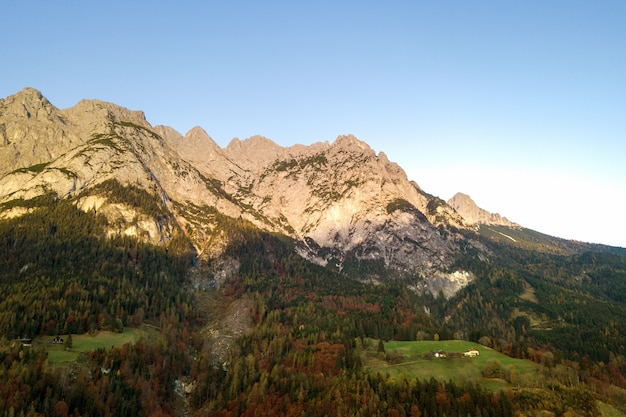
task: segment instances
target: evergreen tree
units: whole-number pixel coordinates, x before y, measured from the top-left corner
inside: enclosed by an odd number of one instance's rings
[[[68,350],[72,348],[73,344],[72,336],[73,335],[69,334],[68,335],[64,342],[64,346],[65,350]]]

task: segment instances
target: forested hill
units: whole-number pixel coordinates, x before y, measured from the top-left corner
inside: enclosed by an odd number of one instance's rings
[[[470,225],[445,202],[408,181],[402,169],[351,136],[307,147],[282,148],[261,136],[220,148],[199,128],[182,137],[166,127],[151,127],[141,113],[98,101],[86,101],[61,111],[31,88],[0,103],[0,333],[0,415],[61,416],[174,416],[297,415],[482,416],[596,415],[626,413],[626,255],[622,249],[563,241],[510,224]],[[398,357],[384,349],[385,341],[449,340],[470,340],[509,356],[534,362],[533,378],[520,378],[516,368],[492,362],[488,374],[457,373],[451,380],[373,371],[366,359],[374,359],[382,370]],[[123,345],[72,344],[72,340],[112,339],[130,329],[142,339]],[[58,336],[65,339],[63,347],[51,342]]]
[[[624,405],[621,387],[626,387],[624,359],[626,258],[610,253],[586,253],[566,256],[527,251],[511,245],[482,241],[496,256],[486,263],[470,253],[458,263],[476,275],[475,281],[450,299],[417,293],[399,284],[368,284],[311,263],[294,254],[292,239],[263,232],[248,222],[214,214],[221,230],[232,237],[221,264],[197,264],[188,240],[174,238],[167,247],[151,245],[132,238],[111,238],[101,234],[103,217],[77,209],[73,203],[52,197],[31,202],[39,207],[27,215],[0,223],[3,238],[1,320],[4,337],[0,351],[1,413],[9,415],[13,411],[44,415],[196,415],[375,415],[379,413],[432,416],[455,415],[507,416],[522,412],[528,415],[544,410],[575,415],[596,415],[602,407]],[[530,386],[513,381],[509,390],[491,392],[469,380],[444,381],[397,378],[371,373],[362,365],[361,349],[377,340],[434,339],[472,339],[510,355],[543,364],[544,370]],[[129,326],[147,327],[152,334],[134,345],[91,352],[69,366],[46,362],[48,346],[36,342],[43,335],[121,330]],[[230,314],[248,316],[252,327],[236,339],[227,332]],[[19,337],[35,337],[32,348],[9,342]],[[231,312],[240,300],[247,300],[245,309]],[[125,194],[139,200],[141,193],[129,190]],[[226,264],[238,266],[225,276]],[[221,350],[225,342],[230,346],[226,357]]]

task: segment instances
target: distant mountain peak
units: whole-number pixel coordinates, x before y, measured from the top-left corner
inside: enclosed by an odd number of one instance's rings
[[[186,133],[183,139],[184,143],[179,144],[187,148],[192,148],[205,147],[213,150],[220,149],[219,146],[201,126],[195,126]]]
[[[233,138],[226,148],[226,152],[244,152],[257,151],[261,150],[265,152],[265,151],[274,152],[278,153],[279,149],[283,148],[270,139],[260,135],[255,135],[241,141],[239,138]]]
[[[55,118],[58,111],[39,90],[29,87],[27,87],[17,93],[8,97],[4,100],[0,101],[0,115],[7,117],[25,117],[28,119],[48,119]]]
[[[24,101],[42,101],[49,102],[43,95],[40,90],[30,87],[26,87],[12,96],[7,97],[7,100],[14,100],[23,102]]]
[[[140,110],[131,110],[113,103],[94,99],[85,99],[80,101],[74,106],[63,111],[66,113],[71,114],[71,116],[77,119],[87,118],[91,123],[95,119],[100,119],[108,121],[123,122],[130,122],[146,128],[152,128],[146,119],[144,112]]]
[[[499,225],[513,227],[519,227],[519,225],[510,221],[506,218],[497,213],[492,213],[479,207],[472,199],[469,195],[459,192],[451,198],[447,202],[468,224],[473,225],[483,224],[488,225]]]
[[[255,172],[270,164],[285,154],[285,149],[271,140],[263,136],[256,135],[244,140],[236,138],[232,139],[228,145],[224,150],[225,154],[232,160],[236,160],[246,170]]]
[[[374,155],[374,152],[368,144],[358,139],[352,134],[342,135],[338,136],[331,146],[333,148],[341,149],[346,151],[362,153],[370,154]]]
[[[25,100],[31,100],[48,101],[39,90],[31,87],[26,87],[20,91],[9,98],[13,97],[14,99]]]

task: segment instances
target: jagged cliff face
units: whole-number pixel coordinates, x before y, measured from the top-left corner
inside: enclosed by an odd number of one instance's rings
[[[267,139],[255,138],[242,142],[233,142],[225,150],[231,160],[245,161],[246,174],[237,178],[238,189],[233,193],[237,200],[255,208],[272,227],[295,237],[302,243],[299,248],[301,254],[322,264],[334,261],[340,269],[344,260],[382,260],[386,266],[412,273],[424,273],[433,269],[443,269],[452,258],[456,248],[454,239],[448,240],[436,229],[437,221],[460,226],[462,221],[454,212],[441,209],[430,213],[427,208],[431,198],[421,191],[417,185],[408,181],[403,170],[382,154],[376,155],[368,145],[351,136],[340,136],[333,144],[319,143],[309,147],[295,147],[283,149],[267,143]],[[260,154],[262,148],[269,151],[260,157],[262,163],[252,163],[251,155]]]
[[[470,225],[478,225],[482,224],[487,225],[496,225],[512,227],[520,227],[519,225],[510,221],[506,218],[497,213],[492,213],[477,206],[475,202],[467,195],[462,193],[458,193],[449,199],[447,203],[451,207]]]
[[[70,109],[58,110],[36,90],[27,89],[0,102],[0,217],[14,217],[24,213],[26,208],[12,202],[29,199],[50,192],[75,201],[77,206],[86,211],[95,210],[106,215],[112,225],[109,234],[129,234],[160,244],[167,243],[174,233],[183,233],[190,237],[200,258],[217,259],[229,239],[217,228],[214,218],[216,213],[235,218],[244,218],[262,229],[287,235],[295,240],[300,254],[320,264],[342,269],[346,263],[374,262],[383,265],[394,276],[407,278],[424,277],[427,286],[429,276],[455,283],[450,291],[465,285],[472,277],[446,279],[448,270],[462,245],[472,244],[455,231],[466,228],[468,223],[443,201],[427,194],[381,152],[377,155],[368,145],[351,136],[341,136],[334,142],[284,148],[263,137],[254,137],[243,141],[235,139],[223,150],[200,128],[194,128],[184,136],[169,127],[149,125],[142,113],[99,101],[82,101]],[[156,215],[131,204],[111,200],[96,187],[109,180],[140,188],[154,196],[162,212]]]

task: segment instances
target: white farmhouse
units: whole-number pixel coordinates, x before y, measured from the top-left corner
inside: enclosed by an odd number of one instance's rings
[[[465,352],[464,351],[464,356],[469,357],[475,357],[480,355],[478,354],[480,354],[478,350],[472,348]]]

